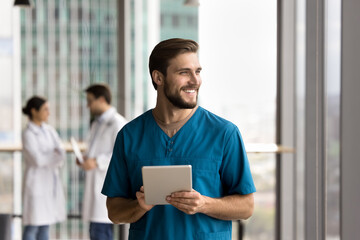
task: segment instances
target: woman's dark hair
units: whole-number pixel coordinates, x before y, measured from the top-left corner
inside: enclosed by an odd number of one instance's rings
[[[94,84],[85,89],[86,94],[87,93],[89,93],[93,94],[96,99],[102,96],[104,97],[105,101],[109,104],[111,104],[111,93],[109,88],[108,85],[102,84]]]
[[[189,52],[197,53],[199,47],[198,43],[192,40],[187,39],[175,38],[165,40],[157,44],[154,48],[149,58],[149,71],[152,78],[152,71],[157,70],[160,72],[166,77],[167,69],[169,65],[169,61],[174,58],[181,54]],[[157,89],[157,85],[152,79],[152,82],[155,89]]]
[[[32,119],[33,115],[32,117],[31,109],[36,109],[34,110],[39,111],[42,105],[48,101],[44,98],[37,96],[32,96],[27,102],[26,106],[24,108],[23,106],[22,112],[26,115],[31,119]]]

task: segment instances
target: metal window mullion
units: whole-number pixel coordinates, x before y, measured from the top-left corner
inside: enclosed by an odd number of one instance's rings
[[[360,178],[359,172],[360,166],[359,155],[360,143],[359,139],[360,131],[359,125],[360,121],[360,94],[359,96],[360,82],[359,80],[360,72],[359,64],[360,60],[360,51],[358,46],[360,41],[360,30],[359,26],[360,18],[360,2],[357,0],[342,0],[341,15],[342,20],[341,25],[341,92],[340,129],[340,192],[340,222],[341,226],[340,233],[341,240],[355,239],[359,239],[360,208],[357,206],[360,201],[360,190],[359,186]]]
[[[13,105],[14,109],[21,109],[22,104],[21,99],[21,75],[23,72],[21,61],[22,54],[21,33],[21,18],[20,11],[13,11],[12,21],[13,27],[13,32],[14,50],[12,71],[13,89]],[[21,214],[22,210],[22,156],[20,152],[14,152],[13,155],[13,208],[13,214]],[[13,111],[13,120],[14,143],[21,143],[21,111]],[[21,225],[16,221],[14,221],[12,230],[14,231],[13,237],[17,237],[16,233],[21,232]]]
[[[158,0],[147,0],[147,5],[148,9],[147,20],[148,25],[147,28],[148,28],[147,33],[147,44],[148,54],[149,56],[152,49],[158,42],[160,38],[160,1]],[[145,90],[146,92],[147,90],[147,98],[146,100],[148,109],[154,106],[155,106],[156,98],[156,92],[153,87],[152,82],[150,75],[151,74],[147,74],[147,86]]]
[[[326,219],[325,215],[326,203],[326,168],[325,149],[326,145],[325,140],[325,98],[324,61],[324,0],[306,0],[306,57],[305,74],[306,78],[305,125],[305,219],[305,239],[311,239],[318,240],[325,239],[325,223]]]
[[[295,126],[296,122],[295,113],[296,106],[295,105],[295,69],[296,65],[295,58],[296,45],[295,36],[296,27],[295,0],[278,0],[278,29],[277,27],[278,35],[278,64],[277,107],[277,143],[286,146],[295,146]],[[278,154],[276,162],[277,181],[276,192],[277,196],[276,209],[276,231],[275,235],[276,239],[295,239],[295,212],[296,175],[294,158],[294,154]]]
[[[117,2],[117,57],[117,77],[118,81],[117,88],[118,94],[117,104],[118,112],[124,116],[128,118],[130,113],[129,104],[129,96],[130,88],[129,90],[130,72],[130,68],[129,51],[130,45],[129,6],[130,4],[128,0],[121,0]]]
[[[81,65],[79,64],[80,68],[79,72],[83,73],[82,74],[82,79],[79,85],[79,98],[80,96],[79,103],[80,105],[84,104],[85,100],[84,95],[84,90],[90,85],[91,77],[91,59],[90,59],[92,47],[91,42],[91,27],[93,23],[90,18],[90,14],[92,13],[93,8],[91,7],[92,1],[82,1],[83,14],[83,27],[81,31],[82,35],[78,38],[82,40],[83,46],[82,44],[83,51],[85,48],[85,52],[81,57]],[[79,139],[85,139],[88,133],[89,118],[90,120],[88,109],[83,106],[80,114],[81,118],[79,120],[79,125],[84,127],[79,134]]]
[[[33,33],[32,29],[33,29],[32,15],[32,11],[28,11],[25,13],[26,23],[26,39],[28,40],[25,45],[26,45],[27,53],[25,57],[26,71],[25,75],[27,79],[25,83],[26,86],[23,86],[25,90],[25,92],[24,101],[32,95],[34,91],[33,87],[31,87],[33,84],[33,56],[32,52],[33,38]]]
[[[44,50],[45,40],[44,35],[45,19],[44,21],[45,8],[46,4],[45,4],[44,0],[40,0],[42,1],[38,1],[37,14],[37,44],[36,42],[37,48],[37,69],[38,89],[38,94],[40,94],[43,96],[48,97],[48,93],[46,90],[46,84],[47,80],[45,78],[45,63],[44,59],[45,57]]]
[[[135,87],[136,91],[134,91],[135,97],[135,103],[134,116],[140,115],[143,111],[143,90],[144,92],[143,85],[143,26],[143,0],[139,1],[135,1],[134,5],[135,9],[135,30],[134,28],[135,34],[135,57],[134,55],[135,61]]]
[[[56,94],[56,78],[55,63],[56,65],[55,56],[55,34],[56,30],[54,30],[54,22],[52,13],[53,11],[53,2],[49,1],[48,6],[48,23],[47,28],[48,28],[47,32],[48,32],[47,36],[48,42],[48,47],[46,50],[46,56],[48,63],[47,69],[48,89],[48,97],[53,114],[50,114],[50,121],[53,125],[53,126],[57,127],[57,123],[56,108],[57,103]]]

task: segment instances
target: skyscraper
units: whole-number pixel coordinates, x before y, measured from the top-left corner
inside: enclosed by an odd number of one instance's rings
[[[174,0],[161,0],[161,21],[160,36],[161,40],[177,37],[182,38],[186,38],[198,41],[198,8],[191,6],[185,6],[184,1]]]

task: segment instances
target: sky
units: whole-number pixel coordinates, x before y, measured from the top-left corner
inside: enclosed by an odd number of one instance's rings
[[[259,141],[265,141],[270,142],[274,140],[275,136],[276,78],[276,0],[253,0],[249,1],[229,0],[218,1],[214,0],[202,0],[199,6],[199,41],[200,47],[199,56],[202,67],[202,85],[199,97],[200,105],[234,122],[244,133],[246,138]],[[253,135],[261,136],[261,140]]]

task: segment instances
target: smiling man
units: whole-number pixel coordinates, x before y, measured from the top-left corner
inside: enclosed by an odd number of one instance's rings
[[[129,239],[231,239],[231,220],[246,219],[252,215],[254,202],[253,195],[255,189],[244,145],[239,130],[234,124],[215,115],[197,105],[198,94],[202,81],[200,76],[201,68],[198,58],[198,45],[195,41],[184,39],[170,39],[161,42],[153,49],[149,61],[149,68],[153,85],[157,92],[157,102],[155,108],[146,112],[126,125],[119,133],[116,140],[112,157],[102,191],[107,197],[107,206],[109,218],[115,223],[131,223],[129,233]],[[175,192],[165,198],[169,205],[147,205],[145,202],[141,171],[142,166],[161,165],[185,165],[192,165],[193,190],[189,192]]]

